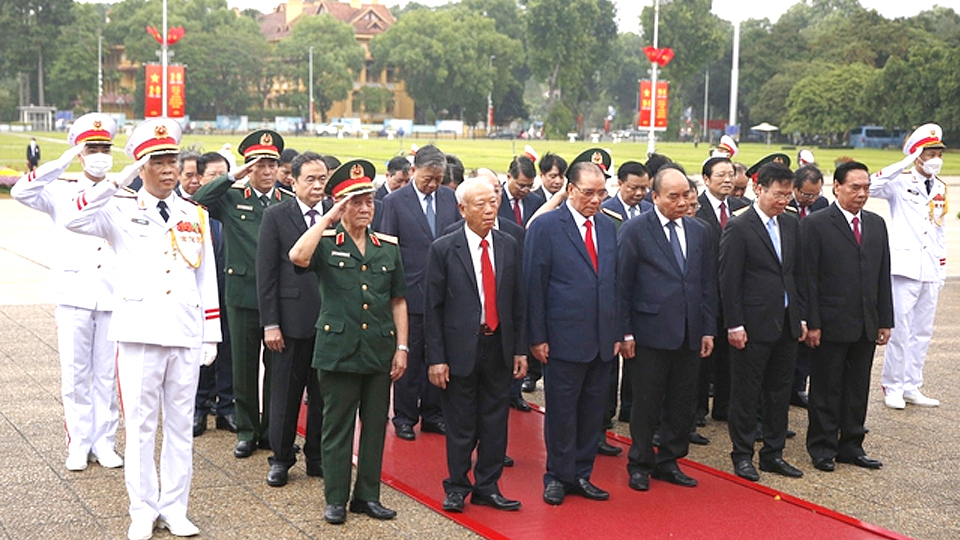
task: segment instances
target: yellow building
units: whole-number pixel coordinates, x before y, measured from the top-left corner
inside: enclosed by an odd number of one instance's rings
[[[365,51],[365,65],[354,81],[350,98],[334,103],[330,110],[326,111],[326,118],[350,117],[359,118],[365,123],[378,123],[389,118],[412,119],[414,115],[414,102],[406,93],[404,83],[399,79],[395,68],[389,66],[377,75],[373,71],[374,62],[369,50],[369,45],[372,38],[390,28],[396,21],[387,7],[378,0],[351,0],[347,2],[324,0],[289,0],[278,5],[274,11],[258,18],[261,29],[268,41],[275,42],[289,35],[291,29],[300,17],[328,14],[353,27],[357,41]],[[364,111],[357,93],[365,86],[384,88],[392,93],[393,97],[384,111]],[[285,82],[277,81],[268,100],[280,93],[305,90],[291,87]],[[315,120],[319,120],[321,111],[315,111]]]

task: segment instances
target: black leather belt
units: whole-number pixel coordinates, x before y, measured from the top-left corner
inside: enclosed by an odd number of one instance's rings
[[[491,329],[488,325],[484,324],[481,324],[479,330],[480,335],[487,336],[492,336],[498,330],[494,329]]]

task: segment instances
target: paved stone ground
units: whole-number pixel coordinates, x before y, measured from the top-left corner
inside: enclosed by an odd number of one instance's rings
[[[93,464],[81,474],[66,471],[53,308],[45,294],[45,281],[51,259],[52,228],[47,218],[8,199],[0,199],[0,354],[0,456],[0,483],[7,488],[0,492],[0,538],[123,538],[129,523],[122,470],[108,470]],[[763,484],[903,534],[926,540],[952,540],[960,537],[960,472],[960,447],[955,442],[960,415],[960,372],[953,367],[960,337],[960,306],[954,301],[960,290],[960,221],[950,218],[950,278],[942,293],[935,332],[927,364],[925,392],[944,401],[939,409],[885,410],[878,380],[881,356],[876,363],[867,424],[871,431],[865,444],[870,455],[885,461],[881,471],[868,471],[841,465],[834,474],[814,471],[801,442],[806,428],[806,412],[793,407],[789,424],[801,435],[788,443],[785,458],[807,474],[799,481],[763,474]],[[265,485],[268,452],[261,451],[245,461],[232,458],[234,435],[213,429],[212,419],[208,432],[196,440],[190,515],[206,539],[273,538],[475,538],[472,533],[386,486],[381,500],[401,513],[395,521],[383,522],[352,516],[346,525],[335,529],[322,522],[322,480],[306,477],[301,464],[292,469],[290,485],[279,490]],[[714,441],[708,447],[692,447],[690,458],[729,472],[729,443],[725,424],[712,421],[700,431]],[[884,205],[872,200],[870,208],[884,213]],[[616,431],[628,435],[627,424],[617,424]],[[527,397],[542,404],[541,391]],[[155,538],[168,538],[168,533],[157,531]]]

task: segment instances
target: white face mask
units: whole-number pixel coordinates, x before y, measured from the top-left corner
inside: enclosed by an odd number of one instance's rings
[[[935,176],[940,173],[942,168],[943,162],[942,158],[935,157],[928,160],[923,163],[922,168],[924,173],[929,176]]]
[[[113,163],[112,155],[103,153],[93,153],[83,157],[84,172],[94,178],[103,178],[112,167]]]

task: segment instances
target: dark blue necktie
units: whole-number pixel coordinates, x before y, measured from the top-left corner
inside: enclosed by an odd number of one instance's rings
[[[675,221],[671,221],[666,224],[669,231],[669,241],[673,250],[676,260],[682,271],[685,271],[685,259],[676,230],[677,225]]]

